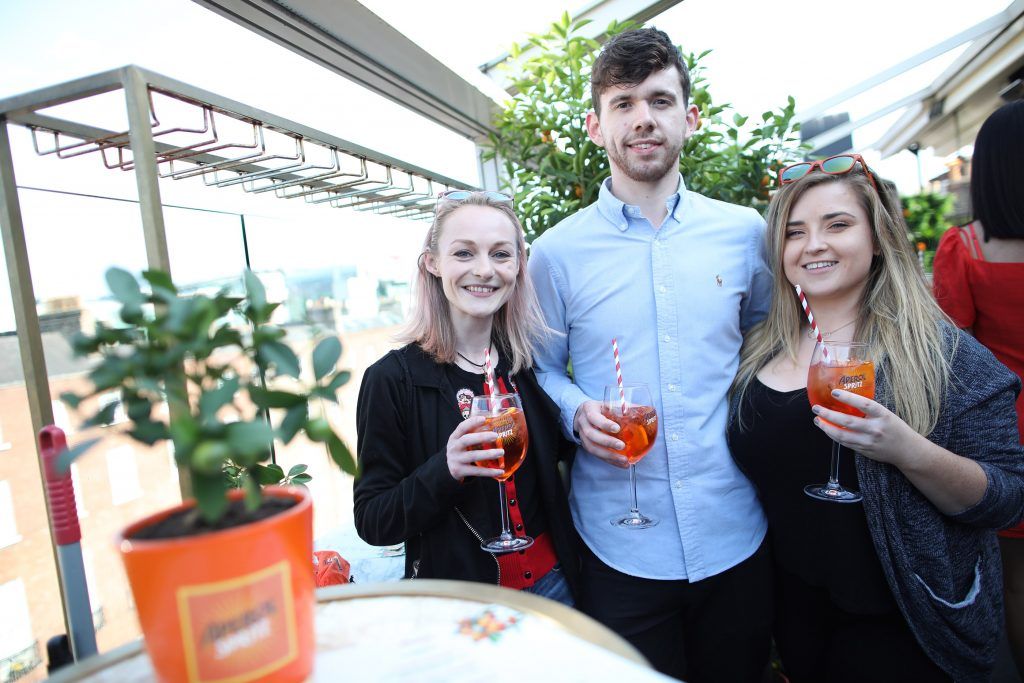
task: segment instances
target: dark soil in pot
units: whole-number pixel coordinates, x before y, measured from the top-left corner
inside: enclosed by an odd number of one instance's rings
[[[280,514],[299,502],[289,497],[274,497],[264,496],[259,507],[255,510],[251,511],[246,508],[244,500],[240,499],[230,501],[227,509],[222,517],[213,523],[207,522],[201,515],[196,507],[180,510],[150,525],[142,527],[129,536],[129,540],[161,540],[193,536],[236,527],[255,522]]]

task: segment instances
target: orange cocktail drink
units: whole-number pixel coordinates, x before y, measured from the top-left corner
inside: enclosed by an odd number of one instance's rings
[[[629,464],[634,464],[640,460],[649,452],[657,437],[658,425],[657,412],[653,406],[627,406],[625,412],[618,406],[611,406],[604,404],[601,410],[603,415],[619,425],[619,431],[615,436],[625,444],[625,448],[617,452],[626,457]]]
[[[831,392],[835,389],[842,389],[869,398],[874,398],[875,384],[874,364],[868,360],[842,360],[830,358],[811,365],[809,369],[807,389],[810,405],[820,405],[831,410],[864,418],[864,413],[857,409],[832,397]]]
[[[496,440],[471,447],[471,450],[504,449],[504,454],[497,458],[476,461],[476,466],[503,470],[503,474],[495,478],[504,482],[513,475],[523,462],[528,446],[528,434],[524,412],[515,406],[503,410],[496,415],[486,417],[483,425],[476,432],[494,431],[499,435]]]

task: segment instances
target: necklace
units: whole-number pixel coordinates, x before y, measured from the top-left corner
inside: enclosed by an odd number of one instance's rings
[[[456,351],[457,355],[468,363],[478,368],[484,369],[486,363],[477,363],[471,360],[464,355],[460,351]]]
[[[831,331],[827,332],[822,331],[821,333],[822,337],[829,337],[833,335],[837,332],[853,324],[858,319],[853,319],[839,327],[836,328]],[[814,328],[809,326],[807,329],[807,334],[808,338],[814,338],[815,336]]]

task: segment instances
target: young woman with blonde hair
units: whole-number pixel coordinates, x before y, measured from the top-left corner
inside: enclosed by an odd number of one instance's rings
[[[985,348],[951,326],[933,299],[908,239],[898,197],[875,177],[858,154],[787,166],[768,212],[766,246],[774,277],[770,314],[747,335],[732,392],[729,440],[734,459],[755,485],[767,515],[774,560],[776,611],[774,634],[784,669],[791,681],[987,680],[1002,622],[1000,563],[994,530],[1015,524],[1024,509],[1024,450],[1017,440],[1013,403],[1020,384]],[[798,283],[805,293],[816,322],[826,340],[866,342],[876,370],[875,400],[836,389],[831,396],[865,414],[861,418],[807,403],[807,373],[816,340],[793,289]],[[801,489],[824,478],[831,439],[845,447],[838,479],[863,495],[863,503],[835,504],[807,497]]]
[[[454,191],[441,196],[419,260],[410,324],[399,338],[407,344],[387,354],[365,371],[357,404],[358,456],[361,472],[353,487],[356,530],[371,545],[406,544],[406,577],[457,579],[492,583],[537,593],[572,605],[570,589],[577,573],[576,538],[557,464],[559,459],[571,457],[572,449],[559,433],[557,408],[538,385],[532,370],[532,345],[546,334],[526,268],[526,244],[509,197],[497,192]],[[501,528],[495,476],[503,471],[477,466],[477,462],[501,453],[471,449],[498,436],[493,432],[473,433],[484,424],[484,417],[469,416],[471,397],[489,393],[483,367],[489,354],[498,391],[519,394],[528,429],[528,450],[522,465],[507,483],[506,503],[515,537],[532,536],[534,544],[522,551],[496,554],[481,550],[481,541]]]

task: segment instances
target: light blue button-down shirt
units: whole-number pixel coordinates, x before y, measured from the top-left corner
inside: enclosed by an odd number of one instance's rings
[[[532,245],[528,268],[548,324],[566,335],[553,337],[536,355],[537,374],[543,387],[560,407],[564,432],[572,437],[574,413],[585,400],[602,398],[604,386],[616,384],[611,338],[617,338],[624,382],[647,382],[660,419],[655,447],[637,465],[639,510],[660,519],[658,526],[642,530],[619,529],[610,524],[611,518],[630,510],[629,471],[612,466],[580,449],[573,465],[570,501],[575,523],[585,542],[602,561],[621,572],[644,578],[700,580],[731,568],[753,554],[763,539],[767,524],[753,487],[735,465],[726,444],[727,392],[737,369],[743,333],[768,312],[770,281],[763,255],[764,222],[754,210],[716,201],[686,190],[681,177],[678,193],[666,200],[668,215],[656,230],[635,206],[626,205],[612,194],[610,178],[601,188],[598,201],[545,232]],[[571,357],[573,378],[565,372]]]

